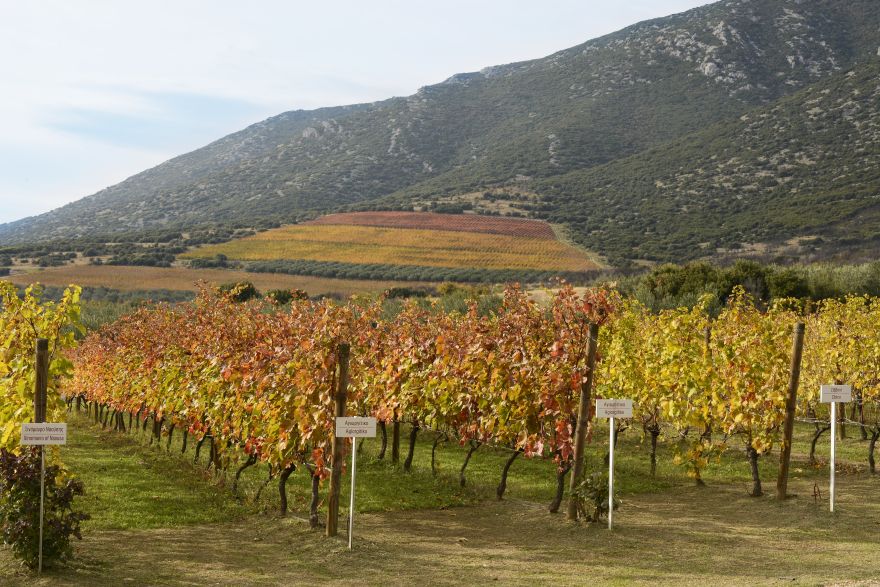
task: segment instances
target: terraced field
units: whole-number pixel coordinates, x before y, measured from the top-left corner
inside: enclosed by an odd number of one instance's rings
[[[199,248],[181,255],[181,259],[210,259],[223,255],[232,260],[248,262],[280,262],[309,263],[310,271],[318,264],[333,264],[333,268],[362,266],[371,268],[372,274],[394,272],[394,268],[426,268],[473,271],[480,270],[507,272],[512,276],[517,272],[539,273],[545,277],[555,272],[562,274],[589,272],[601,268],[599,264],[582,251],[559,241],[549,224],[540,221],[470,215],[391,212],[369,212],[330,215],[306,224],[288,226],[263,232],[247,238]]]

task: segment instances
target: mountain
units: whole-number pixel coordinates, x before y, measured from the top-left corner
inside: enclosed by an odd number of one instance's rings
[[[531,187],[547,197],[550,221],[573,223],[578,229],[574,238],[584,246],[603,250],[611,256],[660,260],[681,260],[745,250],[760,252],[772,244],[782,254],[796,250],[800,258],[823,248],[833,253],[853,249],[873,258],[880,248],[880,56],[767,106],[747,112],[732,122],[719,124],[636,155],[585,171],[577,171],[537,182]]]
[[[52,212],[0,226],[0,243],[79,237],[167,228],[184,229],[219,223],[239,226],[298,221],[327,211],[345,209],[436,207],[445,201],[480,211],[497,209],[497,199],[509,199],[509,208],[568,225],[572,238],[615,259],[667,259],[713,253],[718,248],[778,235],[775,231],[744,229],[743,222],[759,221],[762,210],[800,209],[783,201],[807,203],[804,214],[817,222],[787,223],[785,235],[798,236],[800,228],[812,232],[827,218],[822,189],[845,189],[846,179],[803,186],[792,199],[788,169],[761,169],[780,185],[759,185],[760,196],[736,191],[742,184],[706,195],[699,191],[711,184],[683,178],[707,148],[721,147],[711,137],[729,147],[773,154],[774,134],[762,126],[746,137],[731,134],[748,127],[749,117],[781,108],[806,125],[810,114],[795,107],[815,85],[863,78],[877,59],[880,4],[874,0],[727,0],[675,15],[642,23],[544,58],[461,74],[409,96],[370,104],[285,113],[262,122]],[[686,238],[687,221],[713,218],[711,234]],[[670,175],[672,169],[683,171],[659,182],[633,173]],[[842,116],[828,116],[827,125],[838,124]]]

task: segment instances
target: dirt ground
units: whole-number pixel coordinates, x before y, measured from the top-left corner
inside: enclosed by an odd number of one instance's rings
[[[70,567],[52,571],[41,580],[14,570],[6,552],[0,555],[0,585],[287,585],[350,584],[379,585],[880,585],[880,500],[864,498],[878,495],[880,479],[861,476],[842,482],[838,512],[830,515],[825,502],[814,502],[810,486],[792,488],[802,496],[781,504],[771,498],[747,498],[741,487],[689,488],[672,493],[637,496],[626,500],[617,514],[615,529],[566,523],[561,515],[548,515],[544,505],[521,501],[488,502],[476,507],[366,514],[356,517],[354,550],[349,553],[343,529],[339,538],[332,540],[309,530],[304,518],[253,516],[239,522],[172,529],[125,531],[93,531],[77,547],[77,557]]]

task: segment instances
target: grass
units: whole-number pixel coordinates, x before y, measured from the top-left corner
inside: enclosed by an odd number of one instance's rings
[[[567,584],[647,585],[872,584],[880,574],[880,561],[876,556],[876,534],[880,526],[880,503],[875,499],[880,480],[865,473],[865,444],[852,436],[839,443],[838,510],[830,515],[827,506],[828,467],[810,467],[805,460],[812,427],[798,425],[790,489],[799,496],[781,504],[771,497],[748,498],[749,470],[741,451],[731,450],[705,472],[708,488],[696,488],[671,461],[673,445],[661,442],[657,478],[648,476],[647,447],[632,430],[622,434],[616,455],[618,488],[623,504],[616,514],[616,530],[571,524],[546,513],[546,503],[553,492],[553,463],[520,458],[513,466],[506,500],[494,501],[499,471],[509,452],[480,448],[468,468],[466,488],[459,487],[457,475],[465,451],[454,443],[439,446],[440,475],[435,479],[430,472],[431,433],[420,433],[412,474],[375,458],[379,440],[366,440],[359,458],[355,551],[346,551],[343,520],[340,540],[324,539],[304,522],[309,492],[308,476],[299,470],[289,482],[292,516],[277,518],[278,493],[273,483],[255,503],[253,495],[266,476],[265,467],[253,467],[243,475],[241,503],[211,474],[204,473],[205,453],[194,466],[192,441],[186,454],[180,455],[180,434],[173,435],[169,454],[165,443],[149,445],[147,435],[102,432],[81,414],[71,417],[71,443],[62,450],[65,462],[84,480],[88,494],[78,505],[93,516],[69,566],[53,570],[41,579],[18,569],[5,550],[0,549],[0,585],[202,585],[272,585],[361,581],[369,585],[401,585],[416,582],[440,585],[499,583],[506,585]],[[607,447],[607,429],[600,424],[588,449],[588,469],[599,468]],[[768,494],[773,489],[778,453],[762,458],[761,469]],[[342,517],[348,503],[348,476],[343,478]],[[811,490],[818,483],[824,499],[814,501]],[[817,453],[827,458],[827,435]]]
[[[585,271],[598,268],[596,264],[579,250],[553,239],[521,237],[499,234],[345,225],[295,225],[258,233],[253,236],[220,244],[204,246],[183,254],[181,258],[213,258],[222,253],[231,259],[247,261],[298,260],[435,267],[501,269],[531,269],[569,271]]]
[[[171,527],[189,524],[229,521],[243,516],[248,511],[233,500],[226,489],[205,481],[209,479],[182,459],[172,459],[160,451],[147,449],[127,436],[102,430],[83,417],[74,416],[70,427],[71,435],[68,445],[63,448],[62,459],[84,483],[87,490],[86,495],[78,500],[78,506],[93,516],[85,525],[86,532],[96,529],[141,529]]]
[[[276,289],[301,289],[314,296],[329,293],[347,295],[380,291],[401,285],[413,286],[412,282],[357,280],[337,279],[265,273],[255,273],[218,269],[195,269],[179,267],[164,268],[152,267],[70,265],[14,274],[5,278],[19,285],[25,285],[36,282],[49,286],[65,286],[73,282],[82,286],[104,287],[122,291],[145,290],[162,290],[195,291],[199,281],[216,284],[245,281],[251,281],[261,291]]]

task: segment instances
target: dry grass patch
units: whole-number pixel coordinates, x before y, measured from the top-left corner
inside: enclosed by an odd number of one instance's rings
[[[613,532],[599,526],[582,527],[547,513],[542,505],[520,501],[490,502],[474,507],[361,515],[357,518],[355,550],[348,553],[343,539],[329,539],[309,530],[303,519],[256,516],[241,522],[160,530],[93,532],[77,548],[78,559],[69,570],[53,572],[42,580],[14,573],[6,576],[8,585],[242,585],[322,584],[409,585],[700,585],[880,585],[880,559],[877,555],[876,533],[880,526],[880,506],[869,497],[877,492],[877,479],[863,477],[848,479],[849,496],[842,500],[836,516],[804,497],[781,504],[770,498],[755,499],[744,496],[739,487],[677,488],[675,492],[627,497]],[[794,486],[801,495],[808,494],[808,487]]]
[[[21,286],[37,282],[49,286],[64,286],[74,283],[82,286],[103,287],[124,291],[141,290],[160,290],[196,291],[198,282],[203,281],[213,284],[244,281],[251,281],[262,291],[277,289],[303,289],[311,295],[333,292],[345,295],[381,291],[397,286],[413,286],[412,282],[349,280],[265,273],[255,273],[217,269],[194,269],[178,267],[166,268],[146,267],[81,265],[49,268],[14,274],[5,278]]]

